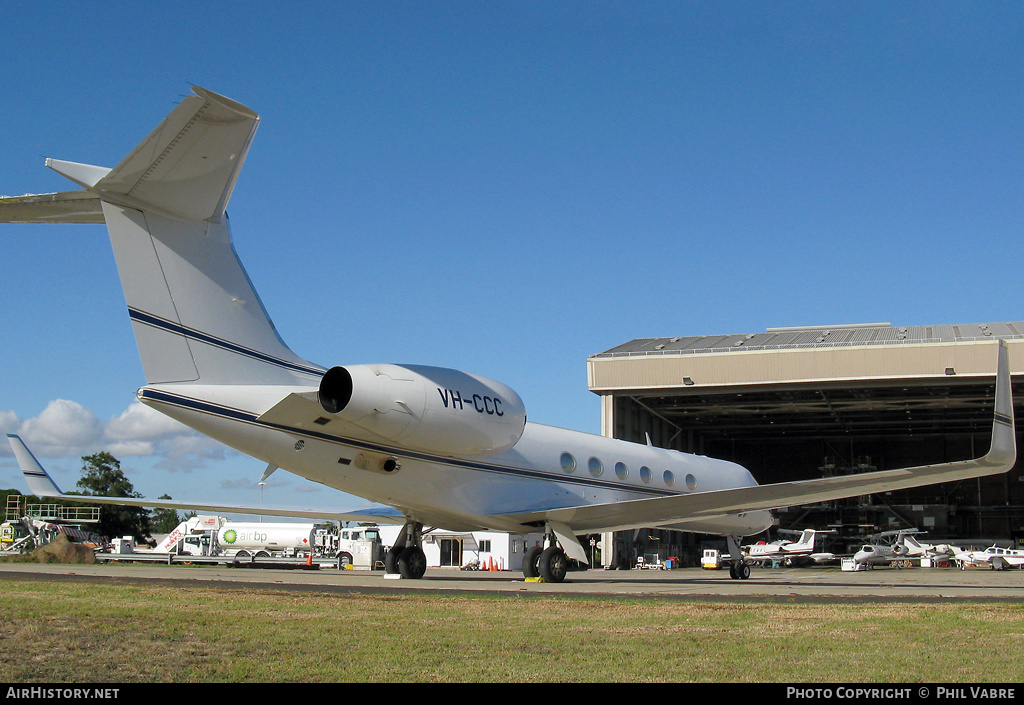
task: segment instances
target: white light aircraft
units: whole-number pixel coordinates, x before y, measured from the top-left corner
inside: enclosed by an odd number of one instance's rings
[[[955,553],[954,558],[962,570],[970,566],[986,566],[994,570],[1001,570],[1012,567],[1020,568],[1024,567],[1024,550],[1003,548],[995,545],[982,551],[962,551]]]
[[[0,222],[106,223],[146,379],[136,395],[140,401],[268,465],[392,508],[392,518],[405,527],[388,555],[388,570],[409,578],[421,578],[426,566],[420,538],[425,524],[458,531],[488,530],[545,534],[545,545],[524,560],[524,574],[551,582],[564,581],[569,558],[588,562],[577,535],[650,526],[727,536],[734,577],[748,578],[738,538],[764,532],[771,524],[772,509],[1007,472],[1016,458],[1011,391],[1005,344],[999,346],[992,447],[985,457],[947,464],[759,486],[748,471],[735,463],[527,422],[525,404],[516,392],[498,381],[451,369],[386,363],[323,367],[300,358],[280,339],[233,248],[226,208],[259,122],[258,115],[242,104],[197,87],[114,169],[50,159],[45,163],[83,190],[0,199]],[[316,517],[383,521],[387,513],[320,512]],[[196,504],[139,499],[135,505],[191,509]],[[295,509],[277,513],[310,517]]]
[[[835,554],[826,552],[815,552],[815,542],[818,535],[837,533],[833,530],[821,531],[807,529],[800,532],[800,536],[796,541],[785,539],[779,539],[775,541],[752,544],[745,547],[747,562],[764,564],[773,561],[780,561],[787,565],[799,565],[811,563],[821,563],[835,559]]]

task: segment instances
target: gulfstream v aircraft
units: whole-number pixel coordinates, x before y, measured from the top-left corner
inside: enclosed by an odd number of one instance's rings
[[[998,371],[991,451],[981,459],[932,466],[759,486],[747,470],[734,463],[527,422],[525,403],[513,389],[492,379],[451,369],[390,363],[322,367],[297,356],[278,336],[233,249],[226,209],[258,124],[258,115],[245,106],[197,86],[137,148],[112,169],[52,159],[45,162],[83,190],[0,200],[0,222],[106,223],[146,379],[137,394],[140,401],[268,465],[392,508],[405,528],[388,554],[387,570],[411,579],[421,577],[426,567],[420,539],[424,525],[459,531],[488,530],[545,534],[545,543],[527,555],[523,573],[557,583],[566,577],[567,557],[587,562],[576,534],[644,527],[660,527],[727,536],[736,577],[748,577],[737,539],[769,528],[772,509],[1005,472],[1016,462],[1013,412],[1005,345],[992,345]],[[680,481],[671,487],[645,482],[652,472],[673,474]],[[139,499],[143,506],[195,506]],[[366,514],[338,512],[334,518],[372,518]]]

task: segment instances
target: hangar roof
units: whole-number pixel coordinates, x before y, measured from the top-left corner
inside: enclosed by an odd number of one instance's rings
[[[926,326],[894,326],[889,323],[875,323],[847,325],[769,328],[763,333],[736,334],[634,339],[594,356],[596,358],[645,355],[685,354],[758,350],[778,350],[802,348],[827,348],[846,346],[945,343],[988,340],[996,338],[1009,339],[1024,338],[1024,322],[956,324]]]
[[[777,437],[782,427],[789,435],[841,433],[946,432],[966,427],[984,429],[991,424],[991,394],[996,365],[996,341],[1006,340],[1015,388],[1024,390],[1024,322],[899,327],[886,323],[767,329],[765,333],[637,339],[588,358],[588,383],[590,390],[607,398],[626,398],[674,426],[729,438]]]
[[[769,328],[765,333],[637,339],[588,358],[588,385],[594,393],[639,395],[663,393],[685,394],[702,393],[713,388],[749,391],[808,385],[818,388],[830,386],[858,387],[917,382],[928,384],[945,377],[949,383],[990,380],[995,373],[995,341],[1007,340],[1012,375],[1024,375],[1024,322],[900,327],[885,323],[792,328]]]

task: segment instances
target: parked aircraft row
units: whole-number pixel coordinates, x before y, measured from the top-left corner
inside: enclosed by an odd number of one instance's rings
[[[853,563],[866,567],[900,565],[906,563],[919,563],[924,559],[951,561],[963,568],[971,566],[984,566],[996,569],[1015,567],[1024,567],[1024,550],[993,546],[984,550],[967,550],[946,542],[932,543],[920,541],[917,536],[923,532],[916,529],[904,529],[881,532],[873,537],[876,541],[863,544],[852,556]],[[842,556],[836,553],[815,550],[815,540],[817,536],[835,534],[835,530],[821,531],[807,529],[799,532],[780,529],[779,533],[800,534],[797,540],[779,539],[771,542],[763,541],[743,547],[747,563],[762,565],[777,564],[792,566],[822,564],[840,560]]]
[[[892,530],[876,535],[880,541],[873,543],[865,543],[853,556],[854,562],[868,567],[913,561],[919,561],[924,558],[937,559],[950,559],[961,550],[958,547],[945,543],[932,544],[920,542],[915,535],[921,532],[915,530]]]
[[[78,185],[81,190],[0,199],[0,222],[106,223],[146,379],[136,395],[141,402],[267,464],[267,473],[279,468],[376,504],[355,510],[223,506],[201,503],[90,497],[79,501],[329,519],[399,523],[405,528],[388,554],[388,571],[409,578],[423,577],[426,563],[421,544],[424,525],[466,531],[543,532],[546,541],[523,562],[524,575],[562,582],[570,559],[588,560],[577,534],[654,527],[726,536],[735,578],[749,577],[739,540],[770,528],[774,509],[1008,472],[1017,458],[1006,344],[993,344],[997,372],[992,444],[985,457],[952,463],[764,485],[735,463],[528,422],[525,402],[515,390],[493,379],[456,370],[407,364],[320,365],[303,359],[282,341],[236,255],[226,210],[260,119],[249,107],[197,86],[155,130],[113,168],[49,159],[45,164]],[[358,291],[345,291],[345,306],[360,306]],[[653,470],[679,483],[649,483]]]

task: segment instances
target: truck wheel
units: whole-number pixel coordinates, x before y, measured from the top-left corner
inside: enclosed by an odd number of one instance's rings
[[[339,565],[344,566],[348,566],[353,564],[353,559],[352,555],[346,552],[343,552],[338,554]]]

